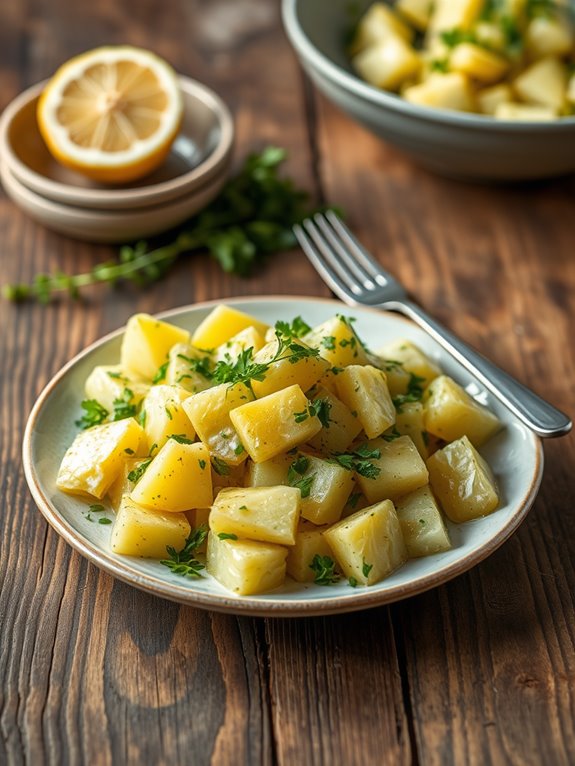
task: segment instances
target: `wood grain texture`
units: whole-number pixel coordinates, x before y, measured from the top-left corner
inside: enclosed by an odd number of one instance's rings
[[[108,577],[76,554],[48,528],[28,495],[21,469],[20,447],[26,416],[43,385],[76,352],[138,311],[158,311],[200,300],[261,293],[329,295],[301,253],[295,251],[272,258],[255,280],[226,276],[203,255],[184,257],[161,285],[141,292],[132,287],[91,291],[79,305],[64,300],[48,308],[0,303],[0,764],[255,764],[343,766],[382,764],[569,764],[575,762],[575,517],[573,513],[575,438],[545,444],[546,472],[539,499],[520,531],[486,562],[448,585],[388,608],[335,618],[267,621],[207,613],[156,599]],[[214,87],[231,104],[237,127],[236,167],[246,153],[272,143],[289,148],[288,173],[317,197],[342,206],[359,237],[430,312],[500,364],[567,411],[574,410],[575,261],[572,251],[575,182],[571,179],[512,187],[473,186],[431,176],[376,140],[320,98],[303,79],[281,29],[278,3],[271,0],[104,0],[90,5],[63,0],[3,0],[0,9],[0,109],[23,88],[51,74],[65,58],[98,44],[125,42],[150,48],[172,61],[177,69]],[[83,271],[115,254],[113,248],[74,242],[37,226],[0,194],[1,282],[27,281],[40,271]]]

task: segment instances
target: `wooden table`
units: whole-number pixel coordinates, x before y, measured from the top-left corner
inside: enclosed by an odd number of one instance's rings
[[[101,572],[77,554],[49,528],[31,500],[22,472],[20,448],[25,420],[40,389],[73,354],[138,311],[154,312],[206,299],[265,294],[329,295],[300,252],[278,254],[255,279],[226,276],[206,257],[183,258],[164,282],[143,292],[134,288],[96,289],[80,304],[65,300],[49,307],[0,303],[1,382],[0,727],[0,764],[262,764],[343,766],[381,764],[571,764],[575,762],[575,617],[574,437],[545,443],[546,468],[540,495],[520,531],[484,563],[449,584],[392,606],[347,616],[298,620],[240,618],[183,607],[146,595]],[[25,87],[50,75],[68,56],[100,44],[125,42],[149,47],[173,62],[177,69],[214,87],[233,108],[237,130],[236,163],[248,152],[272,143],[289,148],[288,173],[318,198],[342,206],[360,237],[403,282],[426,309],[502,366],[567,411],[574,411],[575,256],[574,252],[575,184],[573,178],[508,188],[468,185],[431,176],[363,131],[316,94],[302,75],[283,33],[277,2],[266,0],[179,0],[82,3],[60,0],[42,4],[3,0],[0,12],[0,107]],[[82,271],[114,254],[116,249],[74,242],[42,228],[0,196],[1,282],[24,281],[45,270]]]

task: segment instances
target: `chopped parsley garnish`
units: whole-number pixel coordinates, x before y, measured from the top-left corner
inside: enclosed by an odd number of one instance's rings
[[[84,411],[84,413],[80,419],[75,421],[75,424],[83,429],[86,429],[104,422],[110,413],[95,399],[81,401],[81,407]]]
[[[321,345],[328,350],[335,350],[336,344],[336,340],[335,336],[324,336],[321,340]]]
[[[300,489],[302,499],[310,496],[311,487],[315,478],[315,473],[308,476],[304,475],[309,468],[310,460],[304,455],[300,455],[289,465],[287,478],[289,486]]]
[[[127,454],[131,456],[133,456],[135,453],[133,449],[129,448],[125,448],[124,451]]]
[[[200,374],[210,380],[212,376],[212,371],[209,357],[194,358],[178,353],[177,358],[186,362],[191,372],[195,372]],[[182,375],[179,379],[183,379],[190,376]]]
[[[194,443],[192,439],[188,438],[185,434],[171,434],[168,438],[173,440],[180,444],[192,444]]]
[[[207,528],[202,526],[192,531],[186,541],[184,548],[178,552],[171,546],[165,547],[170,558],[166,560],[160,560],[161,564],[168,567],[173,573],[184,577],[197,578],[202,577],[201,572],[206,566],[198,561],[194,555],[196,549],[202,545],[207,535]]]
[[[102,512],[106,510],[104,506],[100,504],[91,504],[89,507],[89,512],[94,513],[98,513]]]
[[[327,586],[337,583],[340,579],[340,575],[335,572],[335,562],[331,557],[315,554],[309,567],[315,572],[314,583]]]
[[[462,43],[473,43],[477,44],[477,40],[475,35],[472,31],[455,28],[454,29],[442,31],[440,35],[441,41],[449,48],[453,48]]]
[[[129,472],[127,477],[130,482],[137,483],[143,475],[153,459],[151,457],[144,461],[131,471]]]
[[[400,437],[401,437],[402,434],[398,431],[396,427],[392,427],[394,428],[390,431],[383,434],[383,439],[387,442],[391,442],[395,440]]]
[[[357,587],[358,583],[356,578],[352,576],[351,575],[348,579],[348,582],[350,586],[354,588]]]
[[[114,399],[113,404],[114,409],[113,420],[116,421],[126,418],[135,416],[137,411],[137,406],[133,401],[134,395],[133,391],[125,386],[120,397]]]
[[[363,575],[367,578],[373,567],[373,564],[370,564],[363,560],[362,571]]]
[[[147,412],[145,409],[141,409],[141,410],[138,417],[138,421],[141,427],[144,428],[146,423],[147,417]]]
[[[103,517],[98,519],[98,523],[103,525],[107,525],[112,524],[112,520],[106,517]]]
[[[230,466],[223,460],[217,456],[213,456],[211,461],[215,472],[219,475],[225,476],[230,474]]]
[[[238,538],[236,534],[230,533],[220,532],[222,533],[218,533],[218,538],[222,540],[238,540]]]
[[[430,71],[435,72],[447,73],[449,70],[449,63],[448,59],[433,59],[430,64]]]
[[[173,420],[173,415],[168,405],[167,404],[164,408],[166,415],[167,416],[169,420]]]
[[[295,422],[299,424],[300,423],[306,420],[310,415],[310,408],[306,407],[303,411],[294,413],[294,418]]]
[[[107,373],[110,378],[124,382],[127,382],[128,379],[121,374],[120,372],[108,371],[107,372]]]
[[[206,461],[202,459],[199,459],[198,462],[201,470],[204,470],[206,466]]]
[[[378,449],[371,449],[366,445],[362,445],[352,452],[348,453],[341,453],[331,456],[330,460],[336,462],[340,465],[348,470],[353,471],[367,478],[375,479],[381,471],[380,467],[373,464],[369,460],[381,458],[381,451]]]
[[[318,398],[309,405],[310,414],[317,416],[323,427],[328,428],[331,421],[329,415],[332,406],[330,402],[327,398]]]
[[[169,363],[169,360],[167,360],[159,367],[157,371],[152,380],[152,384],[158,384],[166,379],[166,374]]]
[[[276,322],[275,327],[276,331],[279,331],[284,337],[300,338],[302,337],[311,331],[311,327],[303,320],[301,316],[297,316],[291,323],[282,321]]]
[[[243,444],[239,443],[234,449],[234,454],[238,456],[244,453],[245,451]]]
[[[395,396],[392,400],[397,412],[402,413],[402,406],[407,403],[421,401],[424,391],[422,384],[425,382],[425,378],[418,376],[413,373],[410,373],[410,380],[407,387],[406,393]]]

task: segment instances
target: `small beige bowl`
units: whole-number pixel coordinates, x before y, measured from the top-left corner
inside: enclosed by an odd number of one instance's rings
[[[165,162],[152,174],[137,182],[120,187],[99,184],[59,164],[49,152],[39,132],[36,117],[37,102],[45,83],[39,83],[26,90],[7,106],[0,120],[0,160],[8,167],[10,176],[32,192],[56,203],[89,209],[112,210],[145,208],[167,203],[180,198],[183,206],[183,199],[222,175],[229,167],[233,146],[234,130],[232,117],[226,105],[214,92],[202,84],[182,75],[179,79],[184,103],[184,117],[182,127]]]
[[[92,210],[51,200],[26,187],[12,172],[0,156],[0,180],[7,195],[33,219],[49,228],[76,239],[105,243],[121,243],[147,237],[179,225],[209,204],[217,195],[227,178],[227,168],[223,168],[218,175],[208,180],[205,185],[165,203],[141,208],[112,210],[96,209]]]

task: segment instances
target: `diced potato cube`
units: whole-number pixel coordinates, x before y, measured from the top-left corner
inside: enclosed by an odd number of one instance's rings
[[[352,412],[356,414],[368,438],[377,437],[395,423],[396,412],[386,382],[386,377],[384,372],[370,365],[348,365],[336,378],[336,387],[338,396]]]
[[[424,408],[421,402],[403,402],[396,416],[395,430],[400,434],[409,436],[412,440],[421,456],[425,460],[428,456],[428,442],[429,438],[425,427],[424,414]]]
[[[254,400],[253,395],[249,387],[242,383],[235,384],[222,384],[193,395],[184,402],[183,408],[202,442],[207,446],[211,453],[231,464],[238,464],[246,460],[247,454],[233,425],[230,416],[232,410]]]
[[[144,426],[149,451],[154,444],[158,448],[163,446],[171,435],[175,434],[193,441],[195,437],[195,430],[183,407],[184,401],[191,396],[189,392],[177,386],[161,384],[152,386],[143,403],[141,421]]]
[[[303,339],[309,346],[318,350],[323,358],[327,360],[334,368],[345,367],[350,364],[369,364],[369,357],[354,329],[350,318],[343,315],[336,315],[311,330]]]
[[[159,451],[133,489],[130,496],[133,501],[147,508],[172,512],[178,512],[196,508],[204,508],[211,505],[213,497],[209,453],[204,444],[197,442],[192,444],[182,443],[170,438]]]
[[[349,496],[354,486],[354,481],[352,472],[338,464],[304,453],[300,453],[292,464],[292,471],[291,484],[300,488],[302,494],[301,513],[302,517],[318,525],[335,523],[339,519]]]
[[[448,376],[440,376],[427,389],[424,396],[425,418],[425,426],[427,431],[447,441],[452,441],[466,434],[474,445],[479,447],[495,434],[501,427],[499,419],[485,407],[472,398],[464,389]]]
[[[322,400],[327,403],[328,419],[327,423],[318,434],[309,440],[309,444],[322,454],[326,455],[335,452],[344,452],[351,443],[358,435],[361,430],[362,426],[359,420],[351,411],[336,395],[320,385],[312,396],[312,401]]]
[[[130,455],[137,455],[140,445],[145,438],[143,429],[132,417],[95,426],[78,434],[65,454],[60,466],[56,482],[58,489],[67,493],[93,496],[101,500],[119,475],[126,459]]]
[[[436,34],[458,28],[463,30],[469,29],[477,19],[481,11],[484,4],[484,0],[436,0],[431,16],[429,27],[431,32]]]
[[[468,112],[473,112],[475,107],[473,93],[468,78],[460,72],[450,72],[445,74],[435,73],[424,82],[405,89],[402,93],[403,97],[411,103],[422,106]]]
[[[411,46],[400,38],[393,37],[369,46],[352,58],[352,64],[362,79],[376,87],[388,90],[396,90],[408,79],[418,74],[421,68],[421,58]]]
[[[204,351],[189,344],[175,344],[170,350],[168,357],[168,363],[165,375],[165,383],[169,385],[177,385],[191,393],[196,393],[210,387],[210,381],[200,370],[209,371],[211,360]]]
[[[146,509],[138,505],[126,495],[122,498],[111,532],[111,548],[114,553],[145,558],[163,559],[167,557],[167,545],[181,551],[191,530],[189,522],[183,513],[167,513]]]
[[[535,122],[556,120],[558,114],[558,110],[543,106],[538,106],[516,103],[506,102],[498,104],[495,110],[494,117],[501,120]]]
[[[513,87],[520,99],[528,103],[546,107],[556,110],[561,110],[565,102],[567,82],[567,70],[565,64],[556,58],[548,57],[537,61],[526,69],[514,80]]]
[[[243,538],[286,545],[293,545],[300,515],[301,499],[300,491],[293,487],[277,486],[273,487],[233,488],[221,490],[213,504],[210,516],[210,529],[215,534],[232,534]]]
[[[299,385],[294,385],[242,406],[231,411],[230,417],[243,445],[254,462],[262,462],[307,441],[320,431],[322,425],[317,416],[309,414],[309,403]]]
[[[434,453],[427,461],[431,485],[446,515],[454,522],[463,522],[487,515],[496,509],[499,503],[497,488],[489,466],[473,446],[468,438],[464,436]]]
[[[410,43],[413,37],[413,32],[397,14],[383,2],[375,2],[367,11],[359,21],[350,50],[353,55],[366,48],[383,41],[398,38]]]
[[[213,362],[224,361],[235,362],[243,351],[251,348],[253,356],[265,345],[266,341],[263,335],[254,327],[251,326],[244,329],[216,348],[213,355]]]
[[[368,502],[373,503],[388,499],[394,500],[401,496],[427,484],[429,480],[427,468],[415,446],[409,436],[402,436],[389,441],[382,438],[373,440],[367,443],[367,448],[380,451],[380,458],[369,460],[379,471],[376,477],[371,478],[358,473],[356,477],[357,482]]]
[[[484,21],[479,21],[474,28],[474,35],[478,43],[488,49],[502,53],[510,57],[512,52],[509,49],[507,36],[501,23]]]
[[[132,316],[128,321],[122,342],[121,351],[121,367],[129,373],[151,380],[156,374],[161,365],[166,361],[170,348],[177,343],[188,343],[190,335],[188,331],[157,319],[149,315],[140,313]]]
[[[425,486],[399,499],[396,503],[396,509],[408,554],[411,558],[429,555],[451,549],[451,543],[448,531],[437,503],[429,486]]]
[[[431,0],[398,0],[394,8],[412,25],[419,31],[425,31],[428,25],[433,7]]]
[[[289,467],[293,461],[293,455],[281,454],[258,464],[248,459],[246,470],[245,481],[245,486],[250,487],[268,487],[286,484]]]
[[[415,344],[407,339],[400,338],[389,343],[380,350],[379,355],[385,360],[399,362],[408,373],[412,373],[423,380],[421,382],[423,387],[427,386],[430,382],[441,374],[441,370],[438,365]],[[405,393],[405,391],[399,391],[396,393]]]
[[[264,336],[270,326],[245,313],[225,305],[219,305],[202,321],[193,334],[192,339],[193,344],[202,349],[214,349],[229,340],[243,330],[251,326]]]
[[[477,95],[477,102],[480,110],[483,114],[494,115],[500,105],[512,101],[513,97],[511,88],[507,83],[502,83],[481,90]]]
[[[311,582],[316,578],[311,566],[315,556],[327,556],[332,557],[332,550],[323,536],[323,532],[327,529],[327,526],[318,527],[311,524],[303,523],[297,531],[295,545],[288,548],[287,565],[287,574],[299,582]]]
[[[542,16],[537,16],[530,21],[525,34],[525,47],[531,58],[536,59],[551,56],[561,57],[570,53],[573,45],[573,33],[570,23],[566,18]]]
[[[355,580],[358,584],[373,585],[389,575],[407,560],[407,553],[400,526],[393,503],[388,500],[367,507],[349,516],[330,527],[324,532],[324,536],[332,550],[338,564],[346,576]]]
[[[268,592],[282,585],[285,579],[287,548],[278,545],[245,540],[221,539],[211,531],[208,537],[207,560],[207,571],[225,587],[240,595],[249,595]]]
[[[508,69],[509,65],[505,58],[476,44],[470,43],[461,43],[455,47],[451,55],[449,63],[452,70],[461,72],[482,83],[494,83],[501,79]]]
[[[404,366],[402,362],[394,360],[385,359],[381,357],[377,357],[375,366],[379,367],[385,372],[387,385],[390,393],[392,397],[406,394],[412,378],[412,374]]]
[[[137,379],[123,371],[120,365],[112,366],[96,366],[87,378],[85,385],[86,398],[95,400],[105,408],[110,414],[114,413],[114,402],[124,400],[126,388],[131,392],[130,402],[137,407],[150,388],[149,384]]]
[[[268,367],[262,380],[253,379],[251,383],[253,392],[258,399],[295,384],[299,385],[303,391],[306,391],[318,382],[328,369],[329,363],[321,357],[308,355],[298,358],[297,352],[288,347],[284,348],[277,337],[262,348],[254,357],[254,363],[267,365]],[[288,344],[310,351],[309,347],[301,341],[293,340]]]

